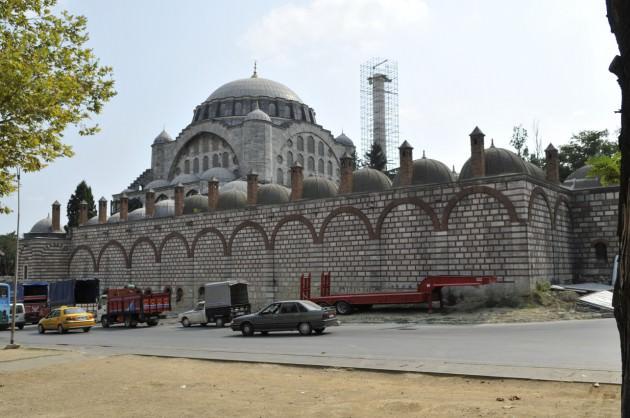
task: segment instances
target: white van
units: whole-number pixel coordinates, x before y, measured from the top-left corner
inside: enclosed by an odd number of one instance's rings
[[[15,322],[17,329],[18,327],[21,331],[24,327],[25,325],[25,308],[23,303],[17,303],[16,308],[16,322]],[[13,310],[13,304],[11,304],[10,310],[10,314],[12,314]]]

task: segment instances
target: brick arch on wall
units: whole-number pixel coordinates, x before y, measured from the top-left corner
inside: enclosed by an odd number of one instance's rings
[[[493,197],[501,203],[508,212],[511,222],[521,222],[517,214],[514,206],[510,199],[498,190],[485,186],[471,186],[460,191],[453,197],[449,201],[443,211],[441,226],[443,230],[447,230],[449,218],[452,211],[459,201],[472,194],[485,194]]]
[[[407,198],[397,199],[389,203],[383,210],[378,218],[375,232],[375,236],[379,239],[381,238],[381,234],[384,221],[392,210],[401,205],[407,204],[411,204],[422,210],[430,218],[435,231],[440,230],[440,223],[434,210],[425,202],[421,199],[416,197]]]
[[[72,252],[69,259],[68,266],[69,268],[72,264],[72,262],[76,254],[81,251],[84,251],[88,253],[92,261],[92,271],[96,272],[97,270],[97,264],[96,259],[90,247],[89,247],[85,245],[80,245],[76,247],[75,247]]]
[[[96,272],[100,271],[101,260],[104,253],[109,247],[114,247],[119,249],[123,256],[125,262],[125,266],[130,269],[130,261],[126,251],[123,245],[119,242],[115,240],[110,240],[102,247],[99,253],[96,266]]]
[[[311,235],[314,244],[319,242],[317,233],[313,225],[307,218],[302,215],[296,214],[298,215],[289,215],[282,218],[275,226],[271,236],[270,243],[271,249],[275,249],[275,245],[276,237],[279,231],[285,224],[290,222],[295,221],[302,223],[309,231]]]
[[[160,259],[159,254],[157,248],[154,243],[150,238],[146,237],[140,237],[133,243],[129,253],[129,263],[133,259],[133,255],[137,247],[138,246],[143,243],[147,243],[152,250],[154,254],[154,258],[156,263],[160,263]]]
[[[160,245],[158,255],[159,253],[159,259],[161,263],[163,250],[168,241],[172,239],[176,239],[182,242],[186,249],[186,258],[192,258],[190,247],[185,237],[181,233],[177,232],[172,232],[165,236]]]
[[[263,227],[259,224],[255,222],[251,221],[244,221],[235,228],[230,237],[227,248],[227,254],[225,255],[231,256],[233,243],[236,237],[240,231],[246,228],[252,228],[258,231],[261,235],[263,239],[266,251],[267,250],[271,249],[269,240],[267,235]]]
[[[342,214],[348,214],[353,215],[361,220],[364,224],[366,228],[368,235],[368,239],[372,240],[377,238],[375,234],[372,226],[368,218],[363,212],[356,208],[349,206],[344,206],[333,210],[324,220],[320,228],[319,238],[318,242],[323,244],[326,229],[329,223],[336,217]]]
[[[207,227],[198,232],[195,236],[191,247],[191,251],[194,256],[197,245],[200,239],[204,236],[208,234],[213,234],[218,237],[222,245],[223,251],[223,255],[228,255],[228,245],[224,236],[217,228],[211,227]]]
[[[553,222],[552,227],[555,231],[557,224],[557,217],[560,206],[563,202],[566,205],[569,216],[569,219],[572,225],[573,221],[573,215],[571,207],[568,199],[563,195],[558,195],[558,196],[555,202],[553,213]]]
[[[545,202],[548,210],[548,214],[552,225],[554,225],[555,214],[552,210],[551,204],[549,198],[543,189],[539,187],[535,187],[531,192],[529,201],[528,206],[528,223],[531,223],[534,202],[537,196],[541,196]]]

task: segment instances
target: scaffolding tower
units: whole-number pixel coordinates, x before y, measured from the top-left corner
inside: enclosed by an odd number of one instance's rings
[[[375,142],[380,144],[386,156],[388,170],[399,166],[399,158],[397,148],[399,144],[399,116],[398,93],[398,66],[396,61],[382,58],[374,57],[361,65],[361,138],[359,158],[362,158]]]

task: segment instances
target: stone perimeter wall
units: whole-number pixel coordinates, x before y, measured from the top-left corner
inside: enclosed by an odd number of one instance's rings
[[[21,256],[29,268],[29,279],[99,277],[103,287],[120,286],[130,283],[159,290],[170,287],[175,295],[180,286],[184,293],[181,301],[173,301],[176,310],[189,308],[197,298],[198,289],[206,282],[242,278],[250,283],[250,296],[254,307],[278,298],[298,298],[300,273],[312,272],[314,294],[319,294],[319,276],[322,271],[332,272],[332,291],[336,293],[404,289],[414,289],[419,279],[429,274],[494,275],[515,283],[492,286],[500,291],[527,293],[539,279],[562,283],[580,280],[604,279],[617,250],[614,232],[609,224],[616,215],[616,193],[603,194],[573,192],[519,175],[511,175],[436,186],[413,186],[377,193],[347,195],[329,199],[305,201],[273,206],[259,206],[238,210],[80,227],[73,230],[71,238],[58,240],[38,238],[22,241]],[[587,245],[598,240],[608,242],[609,261],[596,263],[594,249]],[[54,260],[41,248],[45,240],[59,242]],[[599,209],[606,218],[592,220]]]

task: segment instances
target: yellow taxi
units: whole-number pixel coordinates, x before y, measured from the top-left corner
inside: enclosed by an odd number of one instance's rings
[[[38,333],[43,334],[48,330],[55,330],[59,333],[65,333],[73,329],[81,329],[85,332],[89,332],[91,327],[95,325],[95,320],[93,315],[80,307],[76,307],[62,306],[62,307],[54,309],[45,317],[40,320],[38,324]]]

